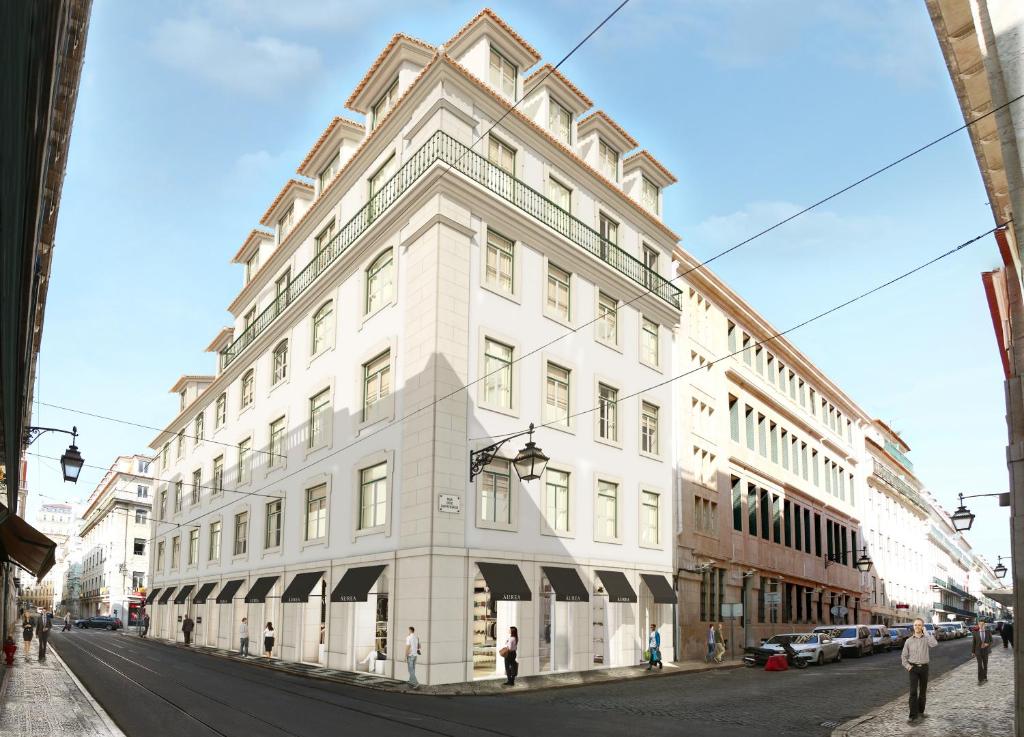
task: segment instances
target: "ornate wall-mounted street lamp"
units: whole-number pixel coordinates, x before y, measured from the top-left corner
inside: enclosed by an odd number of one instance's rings
[[[994,568],[993,571],[996,577],[1000,579],[1004,579],[1008,571],[1007,567],[1000,562],[1004,557],[1011,560],[1011,556],[997,556],[997,564]]]
[[[64,479],[76,484],[85,461],[75,443],[77,436],[77,427],[73,426],[71,431],[58,428],[38,427],[29,427],[26,432],[25,445],[29,446],[41,435],[47,432],[58,432],[72,435],[72,443],[61,457],[60,461]]]
[[[508,436],[498,442],[475,451],[470,451],[470,481],[474,480],[477,475],[492,461],[502,445],[512,439],[526,435],[531,437],[512,462],[521,481],[530,481],[541,477],[549,459],[543,452],[532,440],[535,425],[531,423],[527,431]]]
[[[861,572],[865,572],[869,571],[872,565],[872,561],[867,554],[867,546],[863,548],[857,549],[849,552],[855,555],[859,552],[860,554],[855,563],[856,568]],[[838,553],[824,556],[825,560],[825,567],[826,571],[830,565],[839,563],[845,565],[848,554]]]
[[[956,531],[961,532],[970,530],[976,516],[963,504],[964,499],[995,496],[999,498],[999,506],[1010,507],[1010,496],[1008,492],[1002,493],[980,494],[966,496],[959,493],[960,505],[951,516],[951,520]]]

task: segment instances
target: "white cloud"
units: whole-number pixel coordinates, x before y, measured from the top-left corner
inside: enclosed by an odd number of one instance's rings
[[[230,90],[263,97],[270,97],[290,83],[313,75],[319,70],[321,62],[320,53],[315,48],[287,42],[271,36],[244,37],[235,29],[218,26],[204,18],[193,17],[185,20],[168,19],[159,24],[154,35],[152,49],[158,59],[169,66],[192,74]]]

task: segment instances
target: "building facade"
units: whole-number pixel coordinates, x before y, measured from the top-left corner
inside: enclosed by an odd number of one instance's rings
[[[89,497],[82,515],[81,530],[81,570],[79,580],[80,593],[78,607],[81,616],[117,615],[126,626],[133,620],[130,615],[141,604],[148,579],[148,549],[150,540],[153,477],[150,458],[142,455],[125,455],[117,458]]]
[[[334,119],[270,207],[235,256],[246,276],[230,309],[235,321],[209,344],[219,359],[215,376],[181,378],[181,412],[152,443],[159,456],[150,610],[155,635],[180,639],[180,620],[187,610],[197,617],[196,641],[231,647],[242,615],[254,629],[272,620],[280,658],[355,670],[374,649],[388,656],[378,671],[405,679],[404,636],[413,625],[424,643],[418,677],[431,684],[502,676],[500,650],[512,625],[518,627],[520,674],[587,669],[638,663],[650,624],[661,626],[664,657],[673,658],[673,393],[670,386],[650,388],[673,375],[672,334],[680,319],[680,291],[668,282],[677,237],[660,221],[661,190],[675,179],[645,150],[625,157],[638,143],[600,110],[562,74],[539,64],[539,54],[500,18],[484,10],[441,47],[396,34],[345,104],[367,122]],[[512,439],[470,480],[470,454],[533,424],[533,440],[550,459],[540,479],[522,483],[510,463],[526,438]]]

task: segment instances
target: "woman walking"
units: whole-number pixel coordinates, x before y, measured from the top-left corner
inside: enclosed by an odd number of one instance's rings
[[[660,650],[660,634],[657,630],[656,624],[652,623],[650,626],[650,632],[648,641],[649,661],[648,672],[657,666],[659,670],[663,668],[662,660]]]
[[[23,640],[25,655],[28,656],[30,649],[35,627],[31,617],[27,611],[24,614],[22,623],[23,631]]]
[[[505,672],[507,680],[503,685],[514,686],[515,679],[518,673],[517,651],[518,645],[518,632],[517,627],[511,625],[509,638],[499,652],[504,659]]]
[[[271,658],[275,640],[275,635],[272,623],[267,621],[266,627],[263,634],[265,657]]]

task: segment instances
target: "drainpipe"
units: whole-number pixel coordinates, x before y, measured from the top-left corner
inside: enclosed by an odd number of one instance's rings
[[[673,602],[672,607],[673,631],[673,662],[681,662],[680,651],[681,623],[678,616],[679,579],[678,570],[674,574],[673,586],[676,594],[676,601]]]

